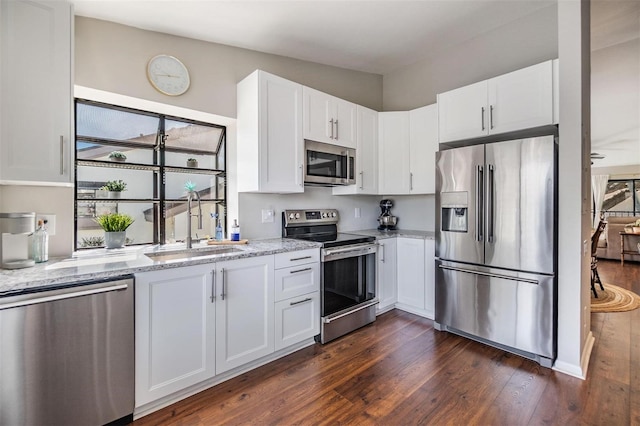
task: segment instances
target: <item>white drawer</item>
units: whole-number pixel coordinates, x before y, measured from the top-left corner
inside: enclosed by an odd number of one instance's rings
[[[275,269],[285,268],[309,263],[318,262],[320,261],[320,248],[311,249],[275,254]]]
[[[319,291],[286,300],[276,302],[275,307],[275,351],[279,350],[313,337],[320,333],[320,298]]]
[[[275,300],[279,301],[306,294],[312,292],[320,290],[320,262],[305,264],[288,268],[278,269],[275,270]]]

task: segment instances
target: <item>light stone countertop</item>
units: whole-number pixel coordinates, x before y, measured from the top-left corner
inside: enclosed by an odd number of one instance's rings
[[[409,238],[426,239],[435,239],[435,231],[429,231],[407,230],[400,229],[394,230],[382,231],[375,229],[366,229],[368,230],[348,231],[350,233],[372,236],[376,237],[376,239],[381,239],[399,237]]]
[[[232,247],[238,250],[228,253],[214,253],[209,255],[166,260],[154,260],[144,254],[180,253],[188,251],[183,244],[174,244],[146,246],[133,246],[120,249],[94,249],[77,252],[70,258],[51,259],[47,262],[28,268],[13,270],[0,269],[0,296],[18,294],[24,291],[68,284],[77,284],[86,281],[107,279],[141,272],[246,258],[321,247],[320,243],[292,239],[274,238],[273,239],[255,240],[243,245],[208,246],[204,243],[194,244],[192,251],[197,254],[205,251]]]

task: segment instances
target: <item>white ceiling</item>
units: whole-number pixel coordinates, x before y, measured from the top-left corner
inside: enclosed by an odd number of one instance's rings
[[[138,0],[71,0],[78,15],[116,22],[135,27],[265,52],[354,70],[384,74],[426,58],[547,6],[555,4],[555,0],[436,0],[406,1],[402,0],[368,1],[354,0],[346,1],[308,0],[286,1]]]

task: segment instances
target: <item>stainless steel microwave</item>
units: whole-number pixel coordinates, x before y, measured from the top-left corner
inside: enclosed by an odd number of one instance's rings
[[[355,184],[355,158],[356,150],[354,149],[309,140],[305,140],[304,182],[308,185],[327,186],[348,185]]]

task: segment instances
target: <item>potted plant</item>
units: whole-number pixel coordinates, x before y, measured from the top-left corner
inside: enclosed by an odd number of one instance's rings
[[[108,191],[108,198],[120,198],[121,192],[126,190],[127,185],[124,181],[120,180],[111,180],[113,181],[108,181],[99,189],[103,190]]]
[[[632,227],[631,228],[633,233],[640,234],[640,219],[637,219],[636,221],[626,226]]]
[[[122,162],[126,161],[127,157],[126,156],[123,152],[117,151],[113,151],[109,154],[109,158],[111,161]]]
[[[198,167],[198,163],[197,159],[193,158],[188,158],[187,161],[187,167],[194,168]]]
[[[102,228],[105,232],[105,246],[107,249],[116,248],[120,248],[125,245],[126,237],[126,229],[135,221],[132,217],[126,214],[118,213],[112,213],[98,216],[95,220]]]

